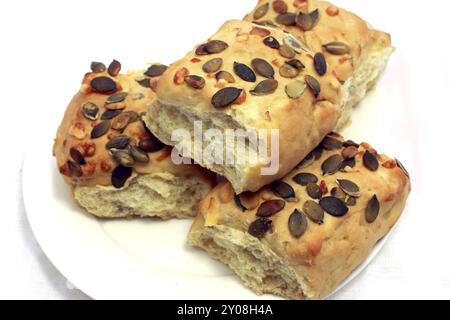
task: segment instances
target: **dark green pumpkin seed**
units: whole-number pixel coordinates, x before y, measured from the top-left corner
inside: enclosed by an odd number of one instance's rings
[[[90,120],[94,121],[98,119],[99,115],[99,108],[96,104],[89,102],[88,102],[82,105],[82,112],[83,116]]]
[[[276,17],[276,22],[282,25],[287,26],[294,26],[296,23],[296,19],[297,15],[294,13],[288,13],[281,14]]]
[[[114,149],[110,149],[112,150],[109,150],[112,157],[117,163],[123,166],[128,167],[132,167],[134,166],[136,161],[134,159],[130,153],[126,150]]]
[[[284,209],[286,204],[286,202],[282,200],[270,200],[261,204],[257,211],[256,216],[264,218],[267,218],[272,216],[278,213]]]
[[[219,71],[215,76],[216,80],[219,81],[223,79],[224,80],[228,83],[235,83],[235,79],[233,75],[229,72],[225,71]]]
[[[291,199],[296,197],[296,195],[294,189],[288,184],[282,181],[274,181],[270,186],[271,191],[276,195],[284,199]]]
[[[347,159],[343,161],[341,166],[340,171],[345,172],[349,171],[349,168],[352,169],[356,166],[356,159],[354,158],[350,158],[352,159]]]
[[[267,219],[258,219],[251,224],[250,225],[248,231],[250,235],[259,239],[263,238],[267,232],[268,232],[271,227],[272,223],[272,221]]]
[[[72,176],[77,177],[79,177],[78,178],[83,176],[83,172],[81,166],[75,162],[74,162],[70,160],[68,162],[67,160],[67,165]]]
[[[314,201],[309,200],[307,201],[306,201],[303,207],[303,210],[308,217],[314,222],[320,225],[324,223],[324,211],[322,207]]]
[[[303,94],[306,88],[306,84],[304,81],[296,80],[292,82],[285,86],[285,91],[289,98],[293,99],[297,99],[301,97]]]
[[[298,164],[296,168],[299,169],[307,168],[308,167],[314,163],[315,159],[313,153],[309,153],[307,157]]]
[[[238,99],[242,92],[242,89],[235,88],[231,87],[227,87],[220,90],[212,97],[212,104],[214,107],[219,109],[227,107],[231,105]]]
[[[118,189],[122,188],[126,183],[127,180],[131,177],[132,173],[132,168],[127,167],[119,165],[113,170],[111,179],[112,183],[113,186]]]
[[[210,54],[216,54],[220,53],[224,51],[228,48],[228,44],[226,42],[219,40],[212,40],[207,43],[205,47],[207,52]]]
[[[366,208],[365,213],[366,221],[370,224],[374,222],[375,222],[379,215],[380,211],[380,203],[376,195],[374,195],[369,202]]]
[[[325,75],[327,72],[327,63],[325,57],[322,53],[318,52],[320,53],[316,53],[314,57],[314,66],[317,73],[321,76]]]
[[[340,188],[336,187],[334,187],[331,191],[331,196],[332,196],[341,200],[344,202],[347,197],[346,193]]]
[[[106,144],[106,148],[109,150],[110,149],[124,149],[128,146],[130,139],[130,138],[124,135],[122,135],[112,139]]]
[[[263,40],[263,42],[264,44],[269,47],[273,49],[277,49],[277,51],[280,47],[280,44],[277,39],[271,36],[267,37]]]
[[[409,179],[410,179],[410,175],[408,171],[401,162],[397,159],[395,159],[397,165],[404,173],[407,177]]]
[[[307,187],[306,185],[307,194],[313,199],[321,199],[323,195],[323,194],[319,186],[315,183],[308,183]]]
[[[359,148],[360,145],[351,140],[346,140],[343,144],[344,147],[353,147],[351,146],[358,148]]]
[[[286,61],[286,65],[287,64],[299,70],[304,69],[305,67],[305,66],[300,60],[296,59],[291,59],[293,60]]]
[[[289,219],[288,225],[291,235],[295,238],[300,238],[304,235],[306,231],[308,226],[308,222],[306,216],[302,213],[296,209],[291,215]]]
[[[324,151],[322,146],[320,145],[314,149],[312,153],[313,153],[315,160],[320,160],[322,157]]]
[[[252,66],[257,74],[266,78],[273,79],[275,74],[275,72],[271,64],[267,62],[268,61],[261,59],[257,58],[252,60]]]
[[[343,148],[341,147],[343,146],[341,141],[330,136],[326,136],[322,142],[322,145],[324,149],[330,151],[335,150]]]
[[[91,65],[91,71],[95,73],[101,73],[106,71],[106,65],[101,62],[92,62]]]
[[[184,78],[187,85],[194,89],[201,89],[205,87],[206,82],[204,78],[196,75],[190,75]]]
[[[214,73],[218,71],[219,71],[223,64],[223,59],[221,58],[215,58],[208,61],[202,66],[202,70],[206,73]]]
[[[347,195],[357,198],[361,196],[361,194],[359,186],[353,182],[349,180],[342,179],[338,179],[337,182],[340,187]]]
[[[123,110],[119,110],[120,109],[116,110],[106,110],[103,114],[102,113],[101,120],[110,120],[114,118],[123,112]]]
[[[319,181],[317,177],[313,174],[309,173],[301,173],[297,175],[292,179],[296,182],[296,183],[302,186],[306,186],[311,183],[315,184]]]
[[[283,57],[288,58],[286,59],[291,59],[295,57],[296,53],[292,48],[286,45],[281,45],[279,51],[280,55]]]
[[[108,69],[108,74],[114,77],[118,75],[120,73],[121,69],[121,65],[119,61],[115,60],[113,60],[109,66]]]
[[[291,79],[297,77],[299,74],[299,70],[286,63],[280,67],[280,68],[279,72],[282,77]]]
[[[136,112],[134,111],[127,111],[123,113],[131,115],[130,116],[129,124],[130,122],[130,124],[135,122],[139,121],[141,116]]]
[[[115,82],[110,78],[106,77],[98,77],[93,79],[92,80],[90,84],[90,85],[93,90],[99,93],[106,94],[114,92],[117,90],[117,86]]]
[[[209,55],[209,51],[208,53],[206,44],[201,44],[201,45],[197,47],[196,51],[196,55]]]
[[[148,78],[143,78],[145,79],[140,79],[135,81],[140,85],[145,88],[151,88],[151,80]]]
[[[323,46],[324,49],[328,52],[334,55],[341,55],[348,54],[350,53],[350,49],[348,45],[342,42],[334,41],[336,42],[331,42],[324,45]]]
[[[124,101],[128,95],[128,93],[126,92],[121,92],[110,96],[110,97],[107,98],[106,103],[107,104],[112,104],[119,103]]]
[[[305,77],[305,81],[315,97],[316,98],[318,98],[321,92],[321,87],[319,82],[313,77],[309,75],[308,75],[306,76]]]
[[[319,14],[319,10],[317,9],[310,13],[305,13],[301,12],[297,15],[296,19],[296,23],[298,27],[304,31],[309,31],[313,29],[317,23],[318,22]]]
[[[273,93],[278,87],[278,81],[273,79],[266,79],[259,83],[254,89],[250,91],[250,94],[258,96],[261,96]]]
[[[101,137],[107,133],[111,126],[111,125],[110,121],[106,120],[107,121],[103,121],[96,125],[91,132],[91,139],[96,139]]]
[[[349,210],[345,203],[341,200],[337,198],[333,197],[325,197],[320,200],[320,206],[329,214],[335,217],[341,217],[347,214]]]
[[[349,146],[351,147],[347,147],[342,151],[342,155],[346,160],[353,159],[355,158],[359,151],[357,150],[359,149],[353,146]]]
[[[269,3],[267,3],[261,6],[256,9],[253,15],[253,18],[256,20],[258,20],[264,17],[267,13],[269,9]]]
[[[79,150],[75,148],[71,148],[70,151],[70,155],[73,160],[79,165],[85,165],[86,163],[86,161],[84,157]]]
[[[247,82],[256,82],[256,75],[252,69],[246,65],[241,63],[235,62],[234,63],[234,72],[243,80]]]
[[[148,154],[141,149],[134,145],[129,145],[129,150],[134,160],[139,163],[148,163],[150,160]]]
[[[159,141],[156,137],[152,136],[148,136],[147,138],[140,140],[139,144],[139,148],[144,151],[150,153],[152,153],[157,152],[161,150],[165,147],[163,143]]]
[[[363,157],[363,162],[365,167],[371,171],[375,172],[376,171],[377,171],[379,167],[379,163],[377,157],[370,152],[368,151],[366,151]]]
[[[151,66],[150,66],[144,74],[145,76],[150,77],[158,77],[164,74],[164,73],[168,68],[168,66],[160,64],[155,64]]]
[[[348,199],[346,201],[346,205],[350,207],[355,206],[357,203],[357,198],[353,197],[348,197]]]
[[[331,175],[332,175],[339,171],[344,160],[342,156],[340,155],[334,155],[325,160],[325,161],[322,165],[322,171],[324,176]]]

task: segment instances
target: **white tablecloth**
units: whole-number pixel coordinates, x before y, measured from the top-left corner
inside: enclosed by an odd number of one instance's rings
[[[77,88],[81,71],[87,70],[89,61],[96,59],[108,61],[116,57],[133,61],[172,61],[193,46],[192,38],[199,40],[207,37],[225,18],[238,18],[253,6],[253,0],[243,5],[242,0],[230,1],[201,0],[190,2],[205,6],[205,11],[184,7],[171,13],[173,24],[166,20],[172,5],[188,6],[186,1],[171,1],[166,3],[147,1],[30,1],[20,0],[0,2],[0,93],[1,122],[0,156],[0,298],[51,299],[87,299],[86,295],[71,286],[46,257],[35,240],[27,220],[22,198],[21,181],[21,170],[23,155],[28,145],[33,144],[33,132],[29,129],[41,125],[56,126],[70,97]],[[363,273],[335,298],[342,299],[450,298],[450,268],[449,247],[450,221],[448,141],[445,137],[449,129],[450,47],[447,34],[450,29],[449,1],[431,0],[426,2],[377,0],[371,1],[335,1],[358,13],[381,29],[390,31],[398,48],[397,59],[401,59],[407,67],[398,77],[399,81],[408,81],[404,95],[410,109],[404,121],[415,127],[413,136],[402,136],[402,127],[391,134],[412,146],[412,156],[405,160],[413,175],[414,190],[408,205],[408,210],[383,251]],[[152,32],[173,35],[179,32],[189,33],[192,37],[169,37],[166,43],[152,43]],[[211,26],[208,30],[188,28],[191,19],[206,19],[205,23]],[[156,51],[155,57],[149,47],[167,46],[167,52]],[[97,23],[90,25],[94,19]]]

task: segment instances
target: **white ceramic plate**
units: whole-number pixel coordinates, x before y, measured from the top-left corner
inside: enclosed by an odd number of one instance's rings
[[[23,186],[25,203],[30,223],[40,245],[54,265],[77,287],[93,298],[102,299],[273,299],[273,296],[258,297],[244,287],[236,276],[223,265],[210,259],[201,251],[190,248],[186,245],[186,235],[190,227],[191,221],[175,221],[163,222],[156,219],[107,221],[95,219],[74,204],[70,198],[68,189],[59,175],[52,154],[52,140],[55,133],[53,128],[41,128],[31,132],[37,132],[36,142],[25,158],[23,174]],[[391,136],[391,128],[398,128],[399,120],[407,109],[403,99],[402,81],[395,81],[395,76],[403,66],[400,59],[394,58],[378,89],[370,94],[354,114],[353,125],[344,132],[345,136],[357,141],[369,141],[387,153],[396,151],[395,139]],[[380,251],[387,238],[380,241],[371,255],[345,282],[341,287],[353,280],[371,261]]]

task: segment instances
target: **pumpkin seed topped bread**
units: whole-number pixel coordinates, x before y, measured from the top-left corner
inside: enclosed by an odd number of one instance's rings
[[[401,215],[411,187],[408,173],[399,161],[380,154],[367,143],[357,144],[352,141],[345,141],[338,134],[331,134],[295,169],[284,178],[274,182],[255,193],[248,192],[233,196],[232,185],[227,182],[221,183],[202,201],[198,215],[189,234],[189,244],[203,249],[212,257],[230,266],[249,288],[260,294],[274,294],[290,299],[320,299],[326,297],[344,281],[368,256],[377,242],[384,237],[395,224]]]
[[[229,21],[222,26],[219,31],[204,43],[198,45],[182,59],[170,66],[158,82],[156,93],[157,97],[149,107],[146,122],[150,130],[163,142],[170,145],[177,144],[171,140],[173,131],[184,129],[191,133],[191,139],[184,139],[178,144],[185,149],[190,149],[191,153],[186,155],[201,165],[227,178],[238,193],[249,190],[254,191],[286,174],[313,149],[317,146],[326,134],[335,128],[343,109],[345,94],[343,87],[332,73],[333,66],[326,63],[322,54],[307,50],[297,50],[298,44],[293,37],[278,29],[263,27],[244,21]],[[217,129],[224,133],[228,129],[249,131],[262,129],[279,130],[280,160],[279,170],[273,175],[261,175],[261,169],[267,167],[267,158],[259,157],[255,149],[248,145],[237,147],[232,155],[234,164],[219,164],[193,153],[194,122],[202,121],[204,130]],[[251,157],[246,158],[243,165],[237,159],[238,155],[248,154],[257,156],[258,161],[250,162]]]
[[[103,63],[95,62],[91,65],[92,71],[85,75],[79,92],[75,95],[66,111],[64,118],[58,130],[54,145],[54,152],[60,172],[72,189],[73,196],[78,204],[94,215],[106,218],[116,218],[136,216],[155,216],[164,219],[194,217],[199,200],[212,188],[214,180],[213,175],[200,167],[192,165],[175,165],[171,159],[172,148],[164,145],[147,130],[142,119],[154,95],[152,88],[166,67],[161,65],[154,65],[144,72],[131,72],[127,74],[120,74],[121,64],[115,60],[107,68]]]

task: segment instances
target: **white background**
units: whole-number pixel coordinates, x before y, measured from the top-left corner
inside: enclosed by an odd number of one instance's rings
[[[56,127],[71,97],[77,89],[83,73],[88,71],[90,61],[97,60],[108,62],[115,57],[121,61],[125,69],[143,66],[127,64],[127,61],[160,62],[168,63],[180,57],[196,43],[205,39],[227,19],[240,18],[254,7],[254,0],[140,1],[26,1],[0,1],[0,106],[1,110],[0,169],[0,298],[51,299],[80,299],[89,298],[81,292],[72,288],[41,251],[30,229],[23,204],[21,185],[21,171],[23,155],[35,139],[34,131],[44,126]],[[379,123],[380,139],[371,142],[376,146],[389,146],[385,152],[398,155],[413,174],[413,190],[407,212],[385,248],[365,272],[342,291],[336,299],[413,299],[450,298],[450,195],[448,184],[450,164],[448,139],[450,108],[448,97],[450,93],[450,42],[448,38],[450,27],[450,4],[442,0],[415,1],[369,0],[336,0],[335,3],[359,14],[378,28],[390,32],[397,50],[392,64],[404,66],[390,71],[389,81],[403,81],[404,95],[408,108],[395,130],[383,127],[383,123]]]

